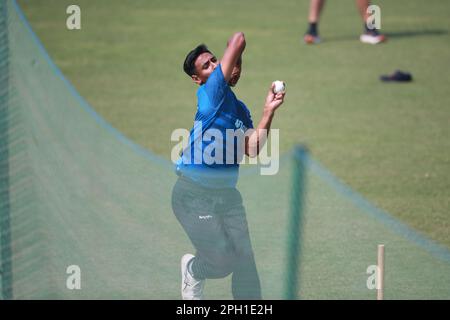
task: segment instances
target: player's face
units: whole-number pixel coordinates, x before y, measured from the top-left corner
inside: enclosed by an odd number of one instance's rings
[[[240,57],[236,65],[233,69],[230,79],[228,83],[231,87],[234,87],[237,83],[239,80],[241,74],[242,68],[242,61],[241,57]]]
[[[211,74],[214,70],[219,64],[219,63],[216,57],[210,53],[209,52],[205,52],[205,53],[200,54],[197,58],[195,62],[196,73],[197,74],[192,76],[193,81],[197,83],[197,84],[201,84],[205,83]]]

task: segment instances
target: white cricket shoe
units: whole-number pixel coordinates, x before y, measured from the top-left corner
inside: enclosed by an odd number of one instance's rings
[[[360,36],[360,40],[362,43],[371,44],[376,44],[384,42],[387,40],[386,36],[382,34],[379,34],[376,30],[372,30],[374,31],[364,33]]]
[[[194,258],[194,255],[190,254],[185,254],[181,260],[181,271],[182,277],[181,294],[183,300],[203,300],[203,291],[205,280],[198,280],[193,277],[189,271],[187,266],[190,260]]]

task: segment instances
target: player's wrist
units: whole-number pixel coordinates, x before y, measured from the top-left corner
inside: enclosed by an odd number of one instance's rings
[[[263,117],[267,118],[271,118],[270,119],[274,116],[275,111],[272,107],[266,106],[265,105],[263,113]]]

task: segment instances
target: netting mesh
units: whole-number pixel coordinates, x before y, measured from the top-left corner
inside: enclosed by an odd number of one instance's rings
[[[59,298],[64,299],[97,298],[156,299],[180,299],[180,257],[187,252],[193,252],[192,245],[172,212],[171,202],[172,190],[177,178],[170,163],[133,144],[99,117],[74,90],[48,57],[14,1],[2,1],[1,6],[1,114],[1,225],[2,297],[8,299]],[[293,152],[282,157],[279,174],[272,176],[261,176],[257,167],[242,168],[238,185],[245,207],[263,298],[268,299],[298,298],[309,299],[375,299],[375,291],[367,288],[367,266],[376,264],[376,249],[378,244],[386,244],[385,299],[409,299],[450,298],[450,255],[447,249],[428,240],[368,203],[341,184],[314,160]],[[231,277],[206,281],[205,299],[231,299]],[[67,266],[78,265],[81,271],[81,290],[70,290],[67,286]],[[293,218],[294,213],[300,213],[299,219]],[[299,228],[291,227],[297,220]]]

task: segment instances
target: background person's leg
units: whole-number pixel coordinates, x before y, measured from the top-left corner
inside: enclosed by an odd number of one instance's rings
[[[368,16],[367,9],[370,4],[370,1],[368,0],[356,0],[356,4],[359,12],[364,23],[367,21]]]
[[[310,5],[308,19],[309,24],[308,29],[304,37],[304,39],[305,43],[310,44],[321,42],[320,41],[318,30],[318,24],[321,12],[322,11],[325,0],[311,0]]]
[[[374,29],[369,29],[367,25],[367,21],[369,17],[369,13],[368,15],[367,10],[370,4],[370,0],[356,0],[356,4],[359,12],[364,24],[364,31],[362,35],[360,37],[360,41],[364,43],[373,44],[378,44],[378,43],[386,41],[386,37],[382,34],[379,33],[378,30]]]
[[[310,2],[310,6],[308,18],[309,23],[318,23],[319,21],[320,14],[323,8],[323,6],[325,2],[325,0],[311,0]]]

